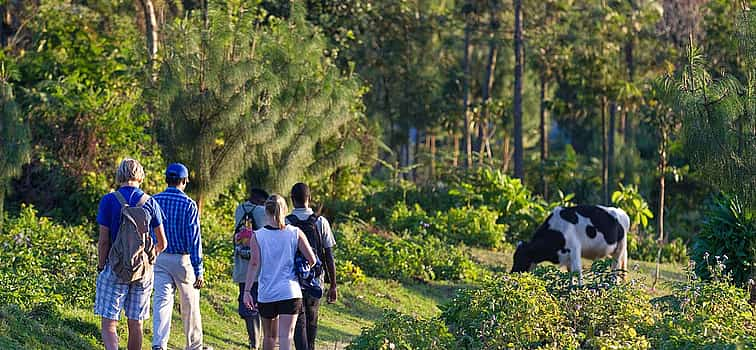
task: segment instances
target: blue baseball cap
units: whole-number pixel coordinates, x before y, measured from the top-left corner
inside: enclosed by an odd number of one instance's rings
[[[179,163],[171,163],[167,168],[165,173],[166,177],[173,178],[188,178],[189,174],[188,169],[183,164]]]

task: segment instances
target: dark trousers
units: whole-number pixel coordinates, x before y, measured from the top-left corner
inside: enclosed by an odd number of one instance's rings
[[[255,349],[261,348],[262,343],[258,341],[262,334],[260,317],[257,311],[252,310],[245,305],[243,300],[245,283],[240,283],[239,286],[240,289],[238,299],[239,304],[238,311],[239,315],[244,319],[249,340],[250,348]]]
[[[303,293],[303,312],[298,315],[295,327],[294,341],[296,350],[315,350],[315,339],[317,334],[318,314],[320,302],[320,298],[312,298]]]

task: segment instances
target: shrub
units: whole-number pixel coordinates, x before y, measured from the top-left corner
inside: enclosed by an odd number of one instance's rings
[[[417,203],[411,209],[401,201],[393,208],[389,222],[389,228],[396,232],[407,231],[411,234],[430,235],[435,236],[452,244],[463,243],[467,245],[494,248],[502,246],[504,242],[504,235],[507,229],[507,225],[497,223],[499,213],[484,206],[476,207],[467,206],[459,208],[452,208],[445,212],[436,212],[435,216],[431,217]]]
[[[362,333],[347,346],[347,350],[383,350],[396,349],[441,350],[453,348],[454,339],[447,329],[444,323],[437,318],[425,319],[407,315],[391,310],[386,310],[381,320],[375,323],[372,327],[363,329]]]
[[[487,206],[499,212],[498,223],[507,224],[506,241],[515,242],[519,240],[527,240],[540,223],[548,214],[549,208],[542,199],[534,195],[523,185],[519,179],[512,178],[498,171],[492,171],[484,168],[466,175],[450,189],[449,194],[457,197],[457,202],[473,206]]]
[[[562,311],[562,307],[556,298],[547,291],[544,281],[530,274],[504,275],[499,278],[485,281],[480,288],[470,288],[461,290],[450,302],[442,306],[442,317],[456,338],[456,348],[479,349],[531,348],[568,349],[577,348],[577,341],[569,327],[569,322]]]
[[[341,260],[336,263],[336,275],[339,283],[362,283],[366,281],[366,277],[363,271],[359,266],[355,264],[350,260]]]
[[[55,224],[45,217],[39,217],[32,206],[23,206],[18,217],[7,220],[3,231],[0,235],[0,259],[3,263],[0,273],[0,305],[14,304],[26,309],[38,304],[51,303],[55,305],[70,305],[81,306],[90,303],[94,292],[96,272],[96,249],[91,236],[92,231],[84,226],[65,227]]]
[[[749,278],[753,278],[756,273],[756,218],[750,210],[744,207],[737,198],[731,199],[722,195],[711,204],[705,216],[702,230],[694,241],[691,257],[695,263],[695,271],[697,275],[705,279],[710,279],[712,266],[716,262],[708,256],[723,257],[725,266],[724,273],[728,275],[736,285],[744,287]]]
[[[652,335],[652,346],[656,349],[695,349],[756,348],[756,317],[753,309],[747,302],[748,298],[744,290],[733,285],[724,279],[705,282],[698,279],[693,274],[688,281],[677,285],[672,295],[654,300],[655,304],[659,305],[663,313],[663,318],[657,323]]]
[[[641,236],[634,234],[628,234],[628,254],[631,259],[646,261],[656,261],[659,246],[658,241],[650,236]],[[672,263],[687,264],[689,259],[686,246],[680,238],[676,238],[665,244],[661,245],[661,262],[666,263]]]
[[[475,265],[463,251],[457,247],[446,244],[434,236],[422,237],[416,237],[408,236],[400,237],[385,233],[379,234],[368,232],[347,224],[342,224],[336,232],[338,243],[339,260],[350,260],[361,268],[368,275],[375,277],[402,280],[451,280],[472,279],[476,278],[477,270]]]

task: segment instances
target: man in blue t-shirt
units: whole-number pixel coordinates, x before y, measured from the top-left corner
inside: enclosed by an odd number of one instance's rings
[[[122,309],[128,320],[128,350],[137,350],[142,348],[143,321],[149,317],[150,295],[152,290],[153,278],[152,273],[148,273],[140,280],[130,283],[122,283],[113,271],[107,260],[112,245],[116,240],[120,225],[121,205],[115,193],[109,193],[102,197],[99,206],[97,220],[99,226],[97,279],[94,311],[96,315],[101,316],[102,336],[106,350],[118,350],[118,338],[116,330]],[[116,178],[119,185],[118,191],[130,206],[137,206],[144,193],[139,187],[145,177],[143,168],[137,160],[127,158],[122,161],[117,170]],[[150,225],[152,238],[155,243],[155,254],[162,252],[167,244],[162,222],[163,214],[157,201],[150,197],[144,204]]]

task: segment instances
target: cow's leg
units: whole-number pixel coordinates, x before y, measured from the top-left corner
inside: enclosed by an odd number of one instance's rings
[[[615,271],[619,270],[619,274],[622,279],[625,280],[627,272],[627,238],[626,236],[617,243],[617,247],[613,253],[614,263],[613,261],[612,267]]]
[[[583,277],[582,268],[581,255],[581,251],[580,247],[571,247],[570,250],[570,269],[569,267],[570,272],[578,272],[578,285],[581,286],[583,285]],[[571,276],[571,283],[573,278]]]

